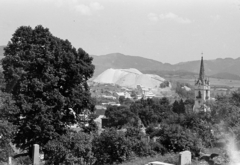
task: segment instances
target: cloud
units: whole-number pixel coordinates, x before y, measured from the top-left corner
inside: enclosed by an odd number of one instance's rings
[[[149,13],[148,16],[149,20],[154,21],[152,22],[157,22],[159,19],[157,15],[158,14],[153,13]]]
[[[209,17],[214,21],[218,21],[220,19],[220,15],[213,15]]]
[[[92,9],[93,10],[103,10],[104,8],[102,5],[97,2],[94,2],[90,4],[90,6]]]
[[[105,9],[103,8],[105,7],[98,2],[93,2],[86,4],[85,2],[84,4],[77,0],[42,0],[44,1],[51,2],[55,4],[55,6],[60,7],[66,7],[70,9],[68,10],[74,11],[83,15],[91,15],[95,12],[101,10]]]
[[[77,5],[74,7],[77,12],[79,12],[84,15],[91,15],[91,11],[90,7],[86,6],[88,5],[81,4],[79,5]]]
[[[64,4],[65,3],[61,0],[58,0],[54,2],[57,7],[62,7]],[[45,0],[45,1],[46,1],[47,0]]]
[[[159,18],[163,20],[166,19],[167,20],[171,20],[175,21],[179,23],[186,24],[188,24],[192,22],[191,20],[187,18],[183,18],[175,14],[170,12],[171,13],[163,14],[159,15]]]
[[[99,10],[103,10],[104,8],[102,5],[97,2],[93,2],[88,5],[82,4],[76,4],[74,8],[75,10],[76,11],[82,14],[83,15],[90,15],[94,12]]]

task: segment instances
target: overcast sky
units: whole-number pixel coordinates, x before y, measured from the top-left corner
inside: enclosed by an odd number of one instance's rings
[[[140,56],[172,64],[184,61],[199,60],[203,51],[204,59],[226,58],[227,57],[236,58],[240,57],[240,0],[98,0],[0,0],[0,45],[6,45],[17,28],[23,25],[34,27],[41,24],[45,27],[49,28],[52,34],[60,38],[69,40],[75,48],[81,47],[90,54],[95,55],[102,55],[110,53],[122,53],[128,55]]]

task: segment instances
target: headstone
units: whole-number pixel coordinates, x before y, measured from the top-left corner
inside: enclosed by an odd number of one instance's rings
[[[189,151],[182,151],[184,152],[180,152],[179,155],[179,164],[177,165],[190,165],[191,163],[191,152]]]
[[[8,165],[12,165],[12,157],[9,157],[8,161]]]
[[[40,159],[39,155],[40,157],[39,152],[39,145],[38,144],[34,144],[33,149],[33,165],[40,165],[40,160],[38,159]]]

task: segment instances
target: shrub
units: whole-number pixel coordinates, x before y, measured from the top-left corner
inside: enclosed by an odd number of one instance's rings
[[[167,152],[166,148],[161,144],[157,142],[150,142],[149,144],[151,148],[151,150],[152,150],[157,153],[159,153],[163,155]]]
[[[147,142],[142,140],[140,140],[136,142],[132,147],[132,149],[135,154],[140,157],[147,156],[152,156],[156,154],[151,148]]]
[[[68,132],[68,134],[62,136],[57,139],[48,142],[44,148],[44,152],[46,156],[45,158],[46,162],[47,165],[54,164],[58,164],[63,163],[67,165],[71,165],[73,163],[83,164],[83,163],[87,164],[91,162],[93,162],[93,157],[92,153],[91,136],[85,133],[81,132]]]
[[[169,81],[165,81],[167,80],[163,81],[160,85],[160,89],[161,88],[169,87]]]
[[[92,144],[93,146],[93,152],[96,159],[96,165],[105,165],[109,164],[120,163],[130,159],[132,153],[131,152],[131,147],[128,140],[126,138],[124,134],[125,133],[119,133],[115,130],[111,128],[111,129],[103,131],[103,133],[99,136],[95,137]]]
[[[126,139],[127,138],[129,145],[130,143],[131,149],[136,155],[140,157],[145,156],[149,156],[155,155],[155,153],[151,148],[151,147],[147,141],[146,137],[141,133],[140,129],[132,127],[128,127],[126,132],[125,135]]]
[[[198,139],[195,134],[194,134],[188,129],[186,129],[179,125],[175,124],[170,124],[172,125],[163,125],[162,129],[158,132],[158,136],[160,136],[160,139],[159,137],[158,142],[164,146],[168,151],[169,152],[180,152],[184,150],[190,150],[194,148],[195,148],[195,144],[196,144]]]

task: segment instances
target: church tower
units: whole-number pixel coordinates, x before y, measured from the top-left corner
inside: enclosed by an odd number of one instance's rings
[[[205,112],[211,110],[205,105],[205,101],[211,100],[210,99],[210,86],[209,79],[205,78],[205,73],[204,68],[203,57],[201,58],[200,71],[199,76],[197,80],[195,80],[195,103],[193,109],[194,112],[198,112],[203,111]]]

